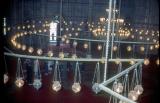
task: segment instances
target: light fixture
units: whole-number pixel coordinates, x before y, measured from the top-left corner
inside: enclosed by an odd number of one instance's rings
[[[24,85],[24,80],[21,78],[17,78],[15,82],[16,86],[20,88]]]
[[[81,88],[80,83],[79,82],[75,83],[77,82],[73,83],[72,88],[72,90],[76,93],[80,92]]]
[[[17,43],[19,44],[16,45],[19,50],[21,48],[21,44]]]
[[[21,87],[24,85],[24,79],[23,81],[24,76],[22,67],[20,58],[18,58],[17,65],[16,77],[16,81],[15,82],[16,86],[20,88]]]
[[[57,92],[61,89],[62,85],[61,87],[61,78],[60,73],[59,64],[57,60],[56,62],[54,71],[53,80],[52,89]]]
[[[135,90],[137,94],[140,95],[143,93],[143,89],[142,85],[136,85],[134,89],[134,92]]]
[[[101,90],[99,87],[99,83],[94,83],[92,87],[92,89],[96,94],[100,92]]]
[[[60,51],[59,56],[62,60],[64,57],[64,53],[62,52],[61,53]]]
[[[122,93],[123,91],[123,87],[122,83],[119,83],[115,82],[113,86],[113,90],[118,93]]]
[[[144,52],[145,49],[144,46],[141,46],[140,49],[141,52]]]
[[[33,83],[33,87],[37,89],[38,90],[41,88],[42,84],[41,79],[34,79]]]
[[[59,81],[53,81],[52,88],[53,90],[57,92],[61,89],[61,85]]]
[[[100,50],[102,50],[102,45],[98,45],[97,49]]]
[[[136,61],[132,60],[130,62],[131,65],[135,64],[135,62]]]
[[[85,50],[86,49],[88,48],[88,44],[86,42],[84,45]]]
[[[113,46],[112,50],[115,51],[117,51],[118,47],[117,49],[117,46]]]
[[[148,65],[150,63],[149,59],[145,58],[144,61],[144,65]]]
[[[93,84],[92,88],[93,92],[97,93],[96,94],[101,91],[99,87],[100,79],[100,67],[99,62],[97,62],[94,73],[92,84]]]
[[[128,94],[128,98],[134,101],[136,101],[138,99],[138,95],[137,95],[136,91],[130,91]]]
[[[156,64],[159,66],[160,61],[159,63],[159,57],[156,61]]]
[[[29,47],[28,50],[29,53],[33,53],[34,50],[33,47]]]
[[[78,41],[74,41],[73,43],[73,47],[76,47],[78,43],[76,42]]]
[[[4,78],[3,76],[4,80],[4,84],[6,84],[7,83],[9,79],[8,74],[4,74]]]
[[[42,55],[43,52],[42,49],[38,49],[37,52],[38,55]]]
[[[26,50],[26,45],[22,45],[22,49],[23,51]]]
[[[132,49],[132,47],[131,46],[127,46],[127,50],[129,53]]]
[[[80,92],[81,88],[80,84],[81,82],[81,77],[79,67],[79,63],[77,61],[74,74],[74,82],[72,86],[72,90],[76,93]]]
[[[48,56],[51,57],[53,56],[53,52],[52,51],[48,51]]]
[[[34,60],[34,76],[33,87],[37,89],[38,91],[40,89],[42,85],[41,78],[41,74],[40,69],[39,60],[37,59],[38,60]]]
[[[66,44],[70,44],[68,43],[70,42],[68,38],[66,41]]]

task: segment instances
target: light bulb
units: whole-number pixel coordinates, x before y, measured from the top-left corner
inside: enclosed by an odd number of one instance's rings
[[[38,49],[37,52],[38,55],[42,55],[43,52],[42,49]]]
[[[73,43],[73,47],[76,47],[77,45],[77,41],[74,41]]]
[[[147,59],[144,59],[144,65],[148,65],[150,63],[149,59],[145,58]]]
[[[64,53],[62,52],[61,53],[60,51],[59,56],[62,60],[64,57]]]
[[[130,91],[128,95],[128,98],[134,101],[136,101],[138,99],[138,95],[137,95],[136,91]]]
[[[102,49],[102,46],[100,45],[98,45],[97,49],[100,50]]]
[[[23,51],[26,50],[26,45],[22,45],[22,49]]]
[[[24,85],[24,82],[22,78],[17,78],[15,82],[16,86],[20,88]]]
[[[100,92],[102,90],[99,88],[99,84],[98,83],[94,83],[92,87],[93,92],[97,93],[96,94]]]
[[[143,89],[142,85],[136,85],[134,89],[134,92],[135,90],[137,94],[140,95],[143,93]]]
[[[128,45],[127,50],[129,53],[132,49],[132,47],[130,46],[129,47]]]
[[[115,83],[113,86],[113,90],[118,93],[122,93],[123,91],[123,87],[122,83]]]
[[[131,65],[135,64],[135,61],[131,60],[130,63]]]
[[[48,51],[48,56],[51,57],[53,56],[53,52],[52,51]]]
[[[88,48],[88,44],[86,42],[84,45],[85,50],[86,49]]]
[[[117,49],[117,46],[113,46],[113,50],[112,48],[113,51],[117,51],[118,47]]]
[[[59,81],[53,81],[52,88],[53,90],[57,92],[61,89],[61,85]]]
[[[145,49],[143,46],[142,47],[141,45],[140,49],[143,53]]]
[[[21,44],[17,43],[19,44],[16,45],[19,50],[21,48]]]
[[[159,65],[159,57],[156,61],[156,64]]]
[[[39,79],[34,79],[33,86],[33,87],[37,89],[37,90],[41,88],[42,84],[41,80]]]
[[[34,50],[33,47],[29,47],[28,50],[29,53],[33,53]]]
[[[80,92],[81,88],[80,83],[76,82],[74,84],[73,82],[72,89],[75,93],[76,93]]]

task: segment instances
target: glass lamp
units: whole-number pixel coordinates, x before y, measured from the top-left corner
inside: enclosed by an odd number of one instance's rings
[[[75,82],[74,84],[73,82],[72,89],[75,93],[76,93],[80,92],[81,88],[81,87],[79,82]]]
[[[20,88],[24,85],[24,80],[21,78],[17,78],[15,82],[16,86]]]
[[[137,94],[140,95],[143,93],[143,89],[142,85],[136,85],[134,89],[134,92],[135,90]]]
[[[39,79],[34,79],[33,86],[35,88],[38,90],[41,88],[42,84],[41,80]]]
[[[61,86],[60,81],[54,81],[52,85],[52,89],[57,92],[61,89]]]
[[[130,99],[134,101],[136,101],[138,99],[138,95],[137,95],[136,91],[133,91],[133,90],[129,92],[128,97]]]

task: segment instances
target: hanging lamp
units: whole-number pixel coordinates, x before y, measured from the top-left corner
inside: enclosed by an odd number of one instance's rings
[[[34,61],[34,76],[33,87],[37,89],[38,91],[40,89],[42,85],[41,78],[40,66],[39,65],[39,60],[38,59]]]
[[[76,65],[74,77],[74,82],[72,86],[72,91],[73,89],[74,93],[76,93],[80,92],[81,88],[80,84],[81,82],[81,77],[79,67],[79,63],[77,61]]]
[[[93,84],[92,88],[93,92],[97,93],[96,94],[100,92],[101,91],[99,87],[100,79],[100,69],[99,62],[97,62],[96,67],[94,73],[94,75],[92,83]]]
[[[20,58],[18,58],[17,65],[16,78],[16,79],[15,83],[17,87],[21,88],[24,84],[24,79],[23,81],[24,77],[23,71]]]
[[[61,80],[60,73],[59,64],[57,60],[56,62],[54,71],[53,80],[52,89],[57,92],[61,89],[62,85],[61,87]]]

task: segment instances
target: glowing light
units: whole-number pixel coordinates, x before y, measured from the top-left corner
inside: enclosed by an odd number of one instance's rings
[[[63,37],[61,39],[63,43],[65,40],[65,38]]]
[[[118,47],[117,46],[113,46],[112,50],[115,51],[117,51]]]
[[[76,42],[78,41],[74,41],[73,43],[73,47],[76,47],[78,43]]]
[[[76,93],[80,92],[81,88],[80,84],[78,82],[76,83],[77,82],[73,83],[72,88],[72,90]]]
[[[66,44],[69,44],[70,42],[68,38],[66,41]]]
[[[53,52],[52,51],[48,51],[48,56],[51,57],[53,56]]]
[[[3,76],[4,80],[4,84],[6,84],[7,83],[9,79],[8,74],[4,74],[4,78]]]
[[[57,92],[61,89],[61,85],[59,81],[54,81],[52,85],[52,89]]]
[[[138,95],[137,95],[136,91],[130,91],[128,95],[128,98],[134,101],[136,101],[138,99]]]
[[[42,84],[41,80],[39,79],[34,79],[33,86],[33,87],[37,89],[37,90],[41,88]]]
[[[62,60],[64,57],[64,53],[62,52],[61,53],[60,51],[59,56]]]
[[[144,59],[144,65],[149,65],[150,62],[149,59],[145,58],[147,59]]]
[[[135,64],[135,62],[136,61],[132,60],[130,62],[131,65]]]
[[[22,49],[23,51],[26,50],[26,45],[22,45]]]
[[[121,63],[118,57],[117,60],[115,62],[117,65]]]
[[[131,45],[130,47],[129,45],[127,48],[127,52],[128,50],[130,52],[132,49]]]
[[[97,93],[96,94],[100,92],[102,90],[99,88],[99,84],[98,83],[94,83],[92,87],[93,92]]]
[[[42,49],[38,49],[37,52],[38,55],[42,55],[43,52]]]
[[[29,53],[33,53],[34,50],[33,47],[29,47],[28,50]]]
[[[134,91],[135,91],[137,95],[141,95],[143,93],[143,89],[142,85],[136,85],[134,89]]]
[[[142,45],[140,48],[140,51],[144,52],[145,49]]]
[[[160,61],[159,62],[159,57],[156,61],[156,64],[159,65]]]
[[[19,50],[21,48],[21,44],[18,44],[16,45]]]
[[[100,50],[102,50],[102,45],[98,45],[97,49]]]
[[[24,82],[22,78],[17,78],[15,82],[16,86],[20,88],[24,85]]]
[[[104,22],[105,20],[104,16],[103,18],[102,16],[100,19],[100,22]]]
[[[122,93],[123,91],[123,87],[122,83],[114,83],[113,88],[114,91],[118,93]]]
[[[86,49],[88,48],[88,44],[86,42],[84,45],[85,50]]]
[[[155,47],[151,45],[150,48],[150,50],[153,50],[154,48]]]

